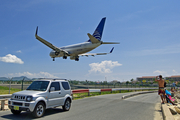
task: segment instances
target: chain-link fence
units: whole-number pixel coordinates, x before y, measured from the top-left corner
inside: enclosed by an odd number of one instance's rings
[[[81,81],[77,84],[73,83],[73,81],[69,81],[70,85],[71,85],[71,89],[74,89],[72,90],[77,89],[98,89],[113,88],[134,88],[149,87],[155,87],[159,86],[157,84],[151,85],[140,84],[132,83],[127,83],[129,84],[124,83],[116,82],[118,83],[113,83],[109,82],[105,83],[103,82],[97,83],[85,82],[81,82]]]
[[[113,88],[136,88],[153,87],[158,87],[158,84],[156,83],[151,84],[145,83],[133,82],[135,83],[131,82],[123,82],[125,83],[118,82],[114,82],[100,81],[102,82],[89,81],[85,80],[87,81],[70,80],[68,80],[70,84],[72,90],[79,89],[96,89]],[[24,90],[28,88],[27,87],[34,81],[32,80],[23,80],[25,79],[19,80],[15,80],[11,79],[9,80],[0,80],[0,86],[4,86],[9,88],[9,94],[10,92],[10,88],[15,88],[20,90]],[[167,84],[167,87],[172,87],[172,84]],[[179,86],[180,85],[176,86],[179,87]]]

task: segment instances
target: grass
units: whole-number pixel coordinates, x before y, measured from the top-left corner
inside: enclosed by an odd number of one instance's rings
[[[0,92],[1,96],[3,94],[9,94],[9,87],[1,86],[0,87]],[[16,92],[21,91],[21,89],[11,88],[10,90],[10,94],[12,94]]]
[[[119,91],[114,91],[110,92],[112,91],[98,92],[84,93],[79,93],[73,94],[73,98],[74,100],[81,99],[87,97],[95,96],[100,95],[111,94],[122,93],[133,92],[134,90],[133,91],[127,90],[123,90]],[[0,87],[0,95],[5,94],[9,94],[9,87],[1,86]],[[10,93],[11,94],[15,93],[16,92],[21,91],[21,89],[13,88],[11,88]]]
[[[98,92],[92,92],[88,94],[89,93],[79,93],[73,94],[73,100],[81,99],[87,97],[95,96],[100,95],[110,94],[123,93],[132,92],[134,91],[126,90],[123,90],[119,91],[114,91],[110,92],[112,91]]]

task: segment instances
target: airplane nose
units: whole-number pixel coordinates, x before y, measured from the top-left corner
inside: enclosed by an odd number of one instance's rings
[[[53,52],[49,52],[51,53],[49,54],[52,58],[55,57],[55,52],[51,51]]]

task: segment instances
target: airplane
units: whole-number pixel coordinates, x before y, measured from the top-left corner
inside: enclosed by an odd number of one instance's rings
[[[52,59],[53,57],[53,61],[55,61],[55,58],[58,57],[63,57],[63,59],[67,59],[67,57],[70,57],[71,60],[79,61],[79,57],[82,56],[87,56],[104,55],[112,53],[114,46],[109,53],[86,53],[96,48],[102,44],[121,44],[118,42],[105,42],[101,41],[103,30],[106,18],[107,17],[102,18],[102,19],[92,35],[89,33],[87,33],[89,40],[85,42],[77,44],[70,45],[68,46],[60,47],[60,48],[55,46],[49,42],[45,40],[37,35],[38,31],[38,27],[37,25],[35,36],[37,40],[38,40],[53,50],[49,54]]]

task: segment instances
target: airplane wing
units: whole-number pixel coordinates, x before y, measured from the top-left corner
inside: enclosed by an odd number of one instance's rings
[[[60,52],[58,53],[63,52],[68,55],[70,54],[66,51],[59,48],[55,46],[49,42],[45,40],[37,35],[38,30],[38,26],[36,29],[36,33],[35,36],[37,40],[38,40],[47,46],[55,51]]]
[[[109,54],[113,52],[114,46],[109,53],[90,53],[80,54],[77,56],[87,56],[85,57],[91,56],[100,55],[104,55]]]

